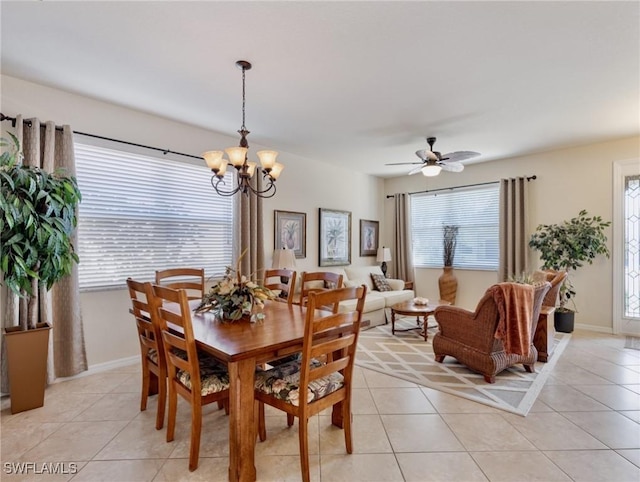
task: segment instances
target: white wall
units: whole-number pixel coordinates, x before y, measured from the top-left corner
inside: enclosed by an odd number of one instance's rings
[[[21,113],[26,117],[36,117],[42,120],[54,120],[58,125],[69,124],[75,130],[196,155],[208,150],[237,144],[238,138],[220,134],[97,100],[72,94],[7,76],[0,76],[1,111],[10,117]],[[275,209],[307,213],[307,240],[306,259],[297,260],[297,270],[313,269],[318,267],[318,211],[319,207],[352,211],[352,265],[375,264],[375,257],[359,258],[359,219],[379,220],[384,231],[383,212],[384,206],[383,183],[381,179],[307,159],[280,151],[279,159],[286,167],[277,183],[278,191],[275,197],[264,201],[265,255],[269,266],[274,243],[273,226]],[[88,363],[92,366],[134,356],[139,353],[135,324],[128,313],[129,303],[126,289],[95,292],[82,292],[81,299]],[[261,146],[251,143],[251,152],[268,147],[276,150],[279,146]],[[180,162],[198,162],[187,158],[177,157]],[[9,123],[3,123],[2,128],[10,127]]]
[[[636,159],[640,162],[640,136],[498,161],[468,165],[463,172],[457,174],[445,172],[435,178],[427,178],[421,175],[406,176],[385,180],[385,195],[401,192],[411,192],[499,180],[501,178],[536,175],[537,179],[529,182],[530,203],[529,232],[534,232],[536,225],[562,222],[576,216],[581,209],[586,209],[590,214],[602,216],[604,220],[613,220],[612,187],[612,164],[617,160]],[[612,283],[613,269],[612,260],[601,256],[572,275],[577,294],[576,301],[578,310],[576,324],[597,330],[610,332],[612,328]],[[497,272],[455,270],[459,283],[457,305],[472,309],[489,285],[497,281]],[[415,286],[419,295],[433,298],[438,296],[437,278],[441,275],[441,269],[417,269]],[[385,206],[385,225],[393,226],[393,199],[387,199]],[[529,263],[530,271],[541,265],[536,252],[530,250]],[[608,246],[612,249],[612,228],[607,228]],[[390,243],[392,234],[388,230],[384,242]]]

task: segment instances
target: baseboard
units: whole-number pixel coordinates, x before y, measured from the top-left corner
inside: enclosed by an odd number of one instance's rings
[[[114,369],[132,365],[136,363],[140,363],[140,355],[135,355],[130,357],[115,360],[103,363],[92,365],[85,371],[70,377],[59,377],[52,383],[57,383],[75,379],[107,371]]]
[[[597,332],[602,333],[609,334],[613,334],[613,331],[611,327],[606,327],[595,325],[590,325],[586,324],[576,323],[574,328],[578,329]]]

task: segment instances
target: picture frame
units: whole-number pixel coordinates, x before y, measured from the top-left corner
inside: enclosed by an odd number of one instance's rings
[[[379,221],[360,219],[360,257],[371,256],[376,256],[379,243]]]
[[[274,249],[280,249],[285,248],[293,250],[296,258],[306,258],[306,213],[277,210],[274,210]]]
[[[351,212],[347,211],[319,208],[319,266],[338,266],[349,265],[351,262]]]

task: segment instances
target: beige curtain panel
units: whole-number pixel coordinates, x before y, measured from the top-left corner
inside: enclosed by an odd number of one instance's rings
[[[72,376],[87,370],[87,366],[83,328],[80,306],[78,272],[75,264],[72,273],[60,281],[48,292],[42,286],[38,291],[37,309],[33,310],[30,316],[40,322],[48,322],[52,328],[49,340],[48,379],[49,384],[56,378]],[[16,135],[22,147],[25,165],[40,167],[49,173],[58,168],[64,168],[69,175],[75,175],[75,162],[73,140],[73,132],[68,125],[58,130],[53,122],[42,123],[35,118],[25,124],[21,115],[16,116]],[[3,326],[16,326],[28,315],[26,299],[21,299],[3,286],[3,298],[7,300],[3,316]],[[8,389],[4,343],[3,336],[2,365],[2,392],[7,393]],[[77,245],[74,233],[73,245]]]
[[[410,195],[406,193],[394,194],[394,207],[395,211],[394,224],[395,237],[393,246],[392,261],[394,268],[395,278],[410,281],[414,281],[414,268],[412,260],[410,221]]]
[[[500,184],[500,240],[499,281],[505,281],[512,277],[517,276],[528,270],[527,256],[528,252],[528,235],[527,230],[528,208],[528,180],[524,177],[501,179]]]
[[[241,270],[243,274],[247,276],[251,275],[254,281],[262,281],[263,277],[264,263],[264,239],[263,216],[263,199],[257,196],[240,194],[240,250],[239,255],[246,250],[246,253],[241,261]],[[258,191],[262,190],[262,180],[260,175],[255,175],[251,180],[253,187]]]

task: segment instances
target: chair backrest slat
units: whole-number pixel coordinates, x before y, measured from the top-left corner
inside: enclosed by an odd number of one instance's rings
[[[200,299],[204,296],[205,284],[205,274],[203,268],[193,268],[186,267],[182,268],[174,268],[155,271],[155,284],[161,286],[168,287],[174,289],[182,289],[187,290],[188,299]]]
[[[293,270],[283,269],[271,269],[265,270],[263,286],[271,290],[279,290],[287,295],[284,297],[277,298],[278,301],[285,301],[289,304],[293,303],[297,272]]]
[[[343,275],[336,273],[326,271],[324,272],[303,272],[301,278],[301,294],[300,301],[303,305],[308,303],[308,298],[311,293],[316,293],[341,288],[343,284]],[[333,303],[329,305],[317,305],[319,309],[329,310],[335,312],[338,310],[338,303]]]

